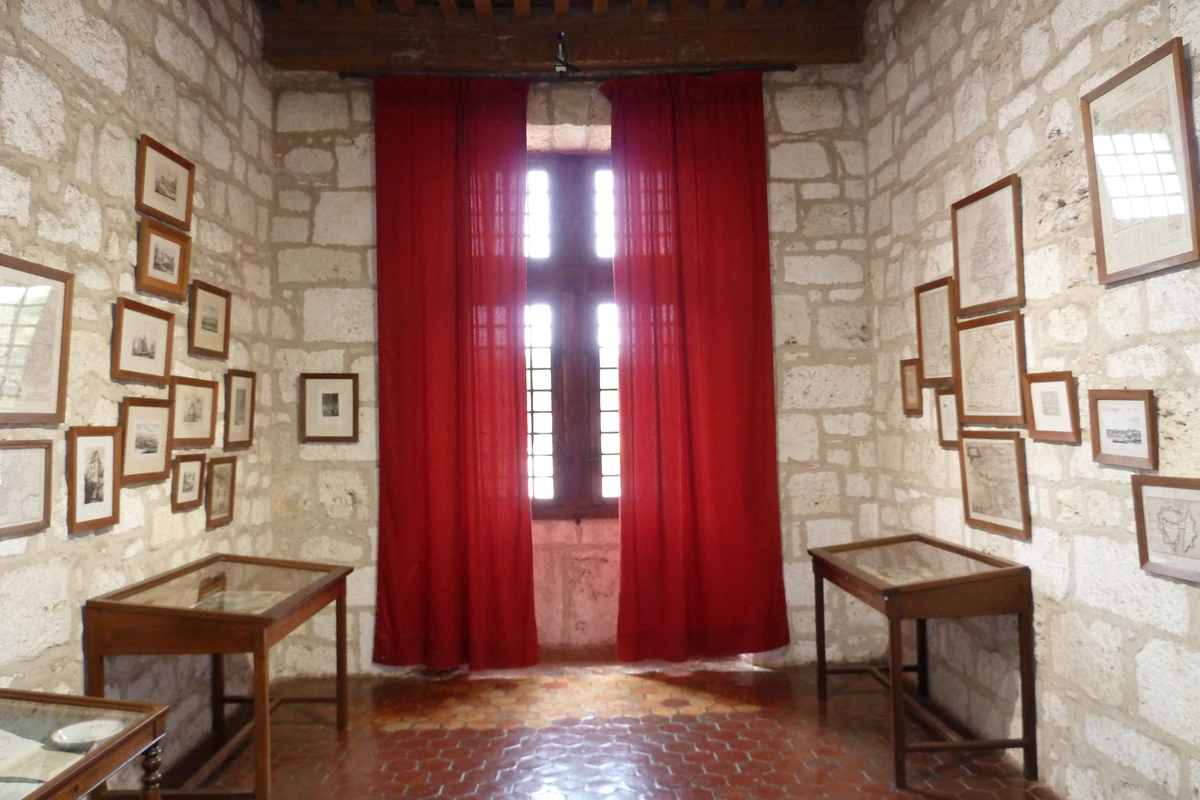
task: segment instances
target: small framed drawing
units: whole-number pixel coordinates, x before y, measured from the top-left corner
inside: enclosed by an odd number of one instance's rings
[[[1158,451],[1155,399],[1152,390],[1089,390],[1089,402],[1093,456],[1094,461],[1101,464],[1151,470],[1157,469]]]
[[[358,422],[358,375],[353,373],[335,374],[306,373],[299,376],[299,426],[299,442],[357,442],[359,437]]]
[[[45,529],[50,523],[51,440],[46,440],[0,441],[0,538]]]
[[[1200,517],[1200,479],[1186,478],[1173,478],[1136,474],[1132,478],[1135,519],[1141,568],[1148,572],[1200,584],[1200,528],[1196,525]]]
[[[111,373],[113,379],[131,380],[162,385],[168,384],[170,379],[174,333],[174,314],[136,301],[119,298],[115,305],[115,310]]]
[[[1192,262],[1200,258],[1200,217],[1197,213],[1197,177],[1190,90],[1186,73],[1182,38],[1173,39],[1081,97],[1099,282],[1107,284]]]
[[[923,401],[920,377],[920,364],[919,359],[905,359],[900,361],[900,365],[902,400],[903,409],[906,416],[921,416],[923,412]]]
[[[136,290],[178,301],[187,299],[191,241],[187,235],[149,218],[142,218],[140,225],[138,258],[135,276]]]
[[[1025,358],[1022,320],[1019,312],[1014,310],[961,322],[956,327],[958,343],[955,381],[959,391],[959,421],[964,424],[1007,424],[1020,425],[1025,423],[1021,389]]]
[[[75,534],[116,524],[119,520],[121,445],[121,428],[114,427],[73,427],[68,430],[67,447],[68,477],[68,533]]]
[[[231,293],[210,284],[195,280],[192,284],[189,310],[188,349],[189,354],[223,359],[227,358],[229,347],[229,328],[231,304]]]
[[[206,455],[202,454],[179,455],[173,461],[171,501],[172,512],[180,512],[197,508],[202,504],[206,462]]]
[[[1019,176],[1009,175],[952,205],[952,231],[954,262],[954,275],[958,296],[958,315],[968,315],[1024,305],[1023,260],[1020,185]]]
[[[255,405],[256,373],[242,370],[229,370],[226,377],[225,428],[225,450],[245,449],[251,447],[253,436]]]
[[[961,431],[959,443],[965,517],[968,525],[1027,540],[1031,538],[1031,522],[1023,440],[1017,431]]]
[[[952,388],[942,388],[935,391],[935,400],[937,412],[939,446],[953,448],[958,447],[959,432],[956,391]]]
[[[230,523],[233,519],[236,488],[237,456],[212,458],[208,467],[206,498],[206,524],[208,528],[219,527]]]
[[[171,380],[170,401],[172,405],[173,427],[173,446],[211,446],[215,440],[215,426],[218,382],[174,376]]]
[[[147,135],[141,135],[139,142],[137,181],[135,209],[139,212],[150,215],[185,230],[190,230],[195,172],[195,165]]]
[[[121,480],[124,485],[164,480],[171,472],[170,452],[172,447],[172,435],[173,417],[169,400],[127,397],[122,403],[120,418],[120,426],[123,432]]]
[[[953,278],[945,277],[916,287],[914,291],[916,304],[919,360],[922,386],[944,386],[953,384],[954,352],[956,340],[953,334],[953,323],[957,308],[957,295]]]
[[[0,254],[0,341],[4,342],[5,353],[0,369],[0,424],[27,423],[61,423],[65,418],[66,392],[74,278],[71,274]]]
[[[1081,439],[1076,383],[1071,372],[1066,371],[1027,374],[1023,378],[1023,391],[1029,436],[1033,440],[1079,443]]]

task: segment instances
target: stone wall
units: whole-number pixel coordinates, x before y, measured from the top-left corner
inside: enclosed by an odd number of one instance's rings
[[[913,286],[951,273],[950,204],[1012,172],[1021,175],[1027,303],[1024,308],[1028,371],[1073,370],[1082,400],[1094,388],[1154,389],[1159,401],[1160,475],[1192,476],[1200,472],[1195,425],[1200,344],[1200,274],[1194,267],[1107,287],[1098,285],[1079,96],[1176,34],[1194,49],[1200,40],[1200,3],[1193,1],[1078,0],[1001,3],[978,0],[877,0],[870,9],[865,75],[871,280],[876,302],[877,396],[880,534],[920,531],[1031,564],[1036,599],[1039,731],[1043,778],[1070,800],[1200,797],[1200,589],[1140,571],[1135,541],[1129,471],[1093,463],[1085,401],[1083,445],[1026,441],[1034,532],[1029,544],[964,526],[957,452],[938,448],[931,390],[925,390],[924,418],[902,416],[897,361],[916,356]],[[931,624],[934,694],[975,729],[995,736],[1019,729],[1015,626],[1010,620]]]

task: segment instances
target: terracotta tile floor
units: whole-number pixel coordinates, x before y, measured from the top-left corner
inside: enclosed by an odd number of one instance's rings
[[[763,670],[738,662],[589,667],[546,666],[524,671],[361,679],[351,681],[351,729],[341,737],[334,731],[332,706],[321,704],[284,705],[272,717],[274,795],[275,800],[370,798],[527,798],[533,800],[731,800],[743,798],[878,798],[882,800],[1055,800],[1047,789],[1023,780],[1017,763],[1000,755],[909,755],[909,791],[892,789],[885,692],[867,677],[833,676],[827,712],[818,713],[813,670]],[[248,788],[252,781],[250,750],[235,760],[211,788]],[[331,692],[331,684],[300,681],[281,688],[300,694]],[[926,738],[915,726],[911,736]]]

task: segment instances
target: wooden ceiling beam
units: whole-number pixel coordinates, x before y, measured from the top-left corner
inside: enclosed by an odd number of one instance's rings
[[[490,21],[493,17],[493,9],[491,0],[474,0],[476,15],[481,21]]]
[[[397,9],[401,14],[410,16],[416,14],[417,7],[416,0],[395,0]]]
[[[457,4],[456,0],[439,0],[441,10],[443,19],[448,20],[453,20],[457,14]]]
[[[318,6],[323,13],[329,15],[336,15],[338,12],[338,0],[318,0]]]
[[[721,13],[725,5],[725,0],[708,0],[706,12],[711,15],[712,15]]]
[[[553,0],[554,12],[555,18],[559,20],[566,19],[569,14],[569,0]]]
[[[680,16],[686,12],[688,5],[688,0],[669,0],[669,13],[673,16]]]
[[[373,16],[377,10],[377,5],[376,0],[354,0],[356,7],[360,14],[367,16]]]
[[[298,9],[298,0],[280,0],[282,7],[287,11],[293,11]]]
[[[602,18],[606,16],[608,12],[608,0],[593,0],[593,17],[598,18]]]
[[[745,0],[744,11],[748,14],[756,14],[762,5],[762,0]]]
[[[531,4],[531,0],[514,0],[513,5],[516,18],[520,20],[527,20],[531,18],[532,11]]]

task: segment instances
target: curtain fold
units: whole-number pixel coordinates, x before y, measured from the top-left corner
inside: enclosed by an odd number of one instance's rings
[[[466,663],[475,669],[527,666],[537,662],[530,513],[527,490],[524,348],[525,268],[523,230],[527,82],[397,77],[375,80],[379,372],[380,522],[374,659],[377,663],[451,669]]]
[[[776,452],[765,137],[760,73],[726,73],[710,77],[658,76],[609,80],[602,89],[613,105],[612,158],[617,200],[617,247],[614,263],[616,301],[620,310],[621,572],[617,646],[621,660],[728,655],[774,649],[789,643],[783,580]]]

